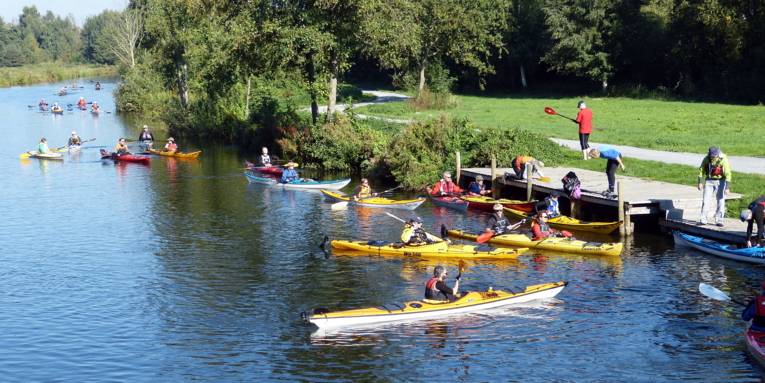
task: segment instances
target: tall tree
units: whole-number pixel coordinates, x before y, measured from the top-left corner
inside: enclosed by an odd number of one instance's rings
[[[542,9],[542,0],[514,0],[509,14],[508,29],[506,39],[510,48],[509,56],[518,66],[520,82],[524,89],[528,87],[527,75],[530,68],[534,69],[536,67],[549,46],[549,37],[545,25],[544,13]]]
[[[136,67],[137,59],[137,50],[143,37],[144,32],[143,27],[143,16],[139,10],[133,9],[126,9],[118,14],[116,18],[111,20],[104,30],[109,42],[108,46],[111,54],[119,60],[124,65],[130,68]]]

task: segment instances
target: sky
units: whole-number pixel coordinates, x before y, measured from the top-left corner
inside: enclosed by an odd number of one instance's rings
[[[55,14],[60,16],[65,17],[71,14],[74,18],[78,26],[82,26],[87,17],[99,14],[106,9],[115,10],[119,10],[123,9],[127,6],[128,0],[0,0],[0,17],[7,23],[13,21],[17,23],[23,7],[35,5],[42,16],[49,10]]]

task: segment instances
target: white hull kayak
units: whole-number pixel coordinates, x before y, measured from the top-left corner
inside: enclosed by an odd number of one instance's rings
[[[351,182],[351,178],[332,181],[305,181],[289,183],[282,183],[273,178],[259,177],[254,175],[249,172],[245,172],[245,175],[250,182],[265,184],[271,186],[281,187],[285,189],[299,189],[318,190],[322,189],[335,190],[339,190],[346,186]]]
[[[696,249],[705,253],[728,259],[745,262],[759,264],[765,264],[765,248],[758,247],[737,249],[731,245],[727,245],[676,231],[673,235],[676,244],[678,244]]]
[[[323,329],[334,329],[343,327],[356,326],[402,321],[422,320],[462,314],[485,310],[542,299],[553,298],[565,288],[567,282],[557,282],[548,284],[529,286],[526,291],[515,293],[508,293],[503,291],[489,292],[473,292],[467,293],[456,301],[435,304],[423,301],[412,301],[391,309],[382,309],[378,308],[319,313],[304,316],[305,320]]]
[[[63,161],[63,155],[60,153],[48,153],[40,154],[39,155],[37,151],[31,151],[27,153],[29,154],[31,158],[34,158],[48,160],[59,160]]]

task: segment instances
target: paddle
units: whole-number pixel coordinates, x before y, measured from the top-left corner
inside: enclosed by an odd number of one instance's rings
[[[376,198],[379,195],[391,192],[392,191],[396,190],[402,187],[402,185],[400,185],[393,188],[388,189],[379,193],[375,193],[371,196],[358,199],[357,201],[361,201],[372,198]],[[331,210],[342,210],[346,209],[350,201],[341,201],[333,204],[332,203]]]
[[[731,301],[739,305],[743,306],[747,306],[747,305],[739,301],[733,299],[729,296],[720,290],[712,286],[705,283],[700,283],[698,288],[700,293],[710,298],[715,300],[728,302]]]
[[[476,238],[476,242],[480,244],[486,243],[488,241],[496,234],[493,230],[487,230]],[[527,219],[524,219],[513,225],[508,228],[508,232],[512,231],[519,227],[527,221]]]
[[[549,115],[556,115],[569,120],[576,123],[578,122],[575,119],[565,116],[558,114],[553,108],[549,107],[545,107],[544,110],[545,113]]]
[[[64,149],[68,149],[69,145],[66,145],[58,148],[56,148],[56,151],[67,151]],[[96,138],[90,138],[92,139],[85,140],[80,142],[80,145],[85,144],[83,143],[91,142],[96,140]]]

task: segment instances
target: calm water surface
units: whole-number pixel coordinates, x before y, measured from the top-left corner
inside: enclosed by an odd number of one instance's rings
[[[401,225],[377,210],[332,211],[318,194],[248,185],[240,170],[244,158],[233,148],[206,147],[199,161],[154,158],[150,166],[101,162],[97,146],[113,146],[118,137],[136,138],[141,122],[129,122],[110,112],[97,117],[78,111],[55,116],[29,108],[41,97],[73,104],[80,95],[100,102],[106,111],[114,111],[110,82],[98,93],[86,82],[86,88],[62,98],[51,96],[61,84],[0,89],[0,106],[4,143],[0,147],[1,211],[0,295],[0,381],[14,381],[472,381],[754,381],[763,373],[745,352],[738,308],[706,300],[696,290],[699,281],[710,283],[743,300],[765,275],[762,268],[716,259],[673,246],[670,238],[642,235],[629,242],[620,259],[535,253],[513,262],[471,263],[462,280],[466,289],[511,288],[566,279],[571,284],[554,300],[444,320],[383,326],[372,329],[324,333],[302,323],[298,314],[313,307],[356,308],[419,298],[435,262],[393,258],[326,256],[316,247],[325,234],[334,238],[395,240]],[[98,138],[79,154],[66,157],[65,162],[20,161],[17,155],[34,147],[42,135],[54,146],[63,145],[73,129],[85,139]],[[486,217],[480,214],[461,215],[425,204],[416,211],[431,229],[441,224],[478,229]]]

